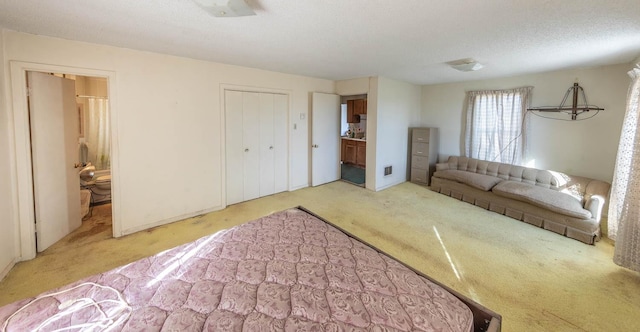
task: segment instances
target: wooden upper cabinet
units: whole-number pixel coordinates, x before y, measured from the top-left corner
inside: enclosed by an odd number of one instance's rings
[[[348,100],[347,103],[347,122],[350,123],[359,123],[360,121],[360,115],[355,113],[355,101],[353,100]]]
[[[364,99],[355,99],[357,100],[353,100],[354,108],[354,114],[358,115],[365,114],[366,114],[365,101]]]

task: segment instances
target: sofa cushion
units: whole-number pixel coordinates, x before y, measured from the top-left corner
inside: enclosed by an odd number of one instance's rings
[[[497,195],[518,200],[565,215],[577,218],[588,219],[592,217],[591,212],[583,208],[579,200],[568,194],[549,189],[514,181],[504,181],[493,187],[492,192]]]
[[[491,190],[494,186],[503,180],[499,178],[493,176],[474,173],[465,171],[457,170],[443,170],[435,172],[433,176],[436,177],[451,180],[458,182],[463,183],[478,189],[482,190],[487,191]]]

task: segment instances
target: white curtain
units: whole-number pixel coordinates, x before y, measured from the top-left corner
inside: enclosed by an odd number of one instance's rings
[[[614,262],[619,265],[640,272],[640,131],[640,119],[639,115],[640,107],[640,68],[636,68],[629,72],[632,80],[628,93],[626,109],[617,156],[611,194],[608,218],[608,236],[615,241]]]
[[[110,127],[109,118],[108,99],[88,98],[88,108],[87,112],[88,124],[88,129],[85,134],[87,138],[87,142],[89,150],[89,159],[97,169],[110,169]]]
[[[526,144],[526,110],[529,106],[532,86],[507,90],[467,91],[467,112],[465,132],[465,156],[473,158],[512,164],[521,164]]]

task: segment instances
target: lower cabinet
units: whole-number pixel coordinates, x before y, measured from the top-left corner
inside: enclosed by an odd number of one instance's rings
[[[353,164],[362,167],[366,167],[366,141],[361,141],[346,139],[342,139],[341,148],[341,159],[343,163]]]
[[[362,141],[356,141],[356,159],[355,163],[359,166],[364,167],[366,166],[366,142]]]

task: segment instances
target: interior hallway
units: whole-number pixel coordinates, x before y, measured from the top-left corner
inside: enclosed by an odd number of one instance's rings
[[[274,195],[230,206],[226,209],[115,239],[94,234],[96,241],[86,241],[75,232],[30,261],[19,263],[0,284],[0,306],[115,267],[241,223],[290,207],[301,205],[411,266],[497,312],[503,316],[503,331],[640,331],[640,274],[618,267],[612,261],[613,245],[606,239],[591,246],[445,196],[408,182],[379,192],[374,192],[338,181],[327,185]]]

